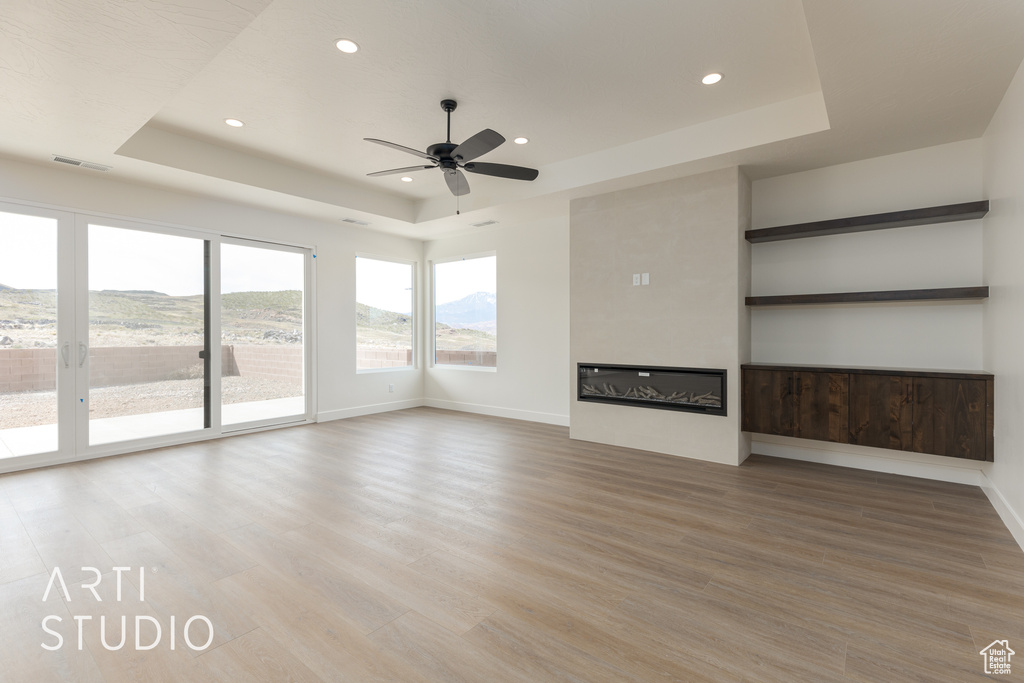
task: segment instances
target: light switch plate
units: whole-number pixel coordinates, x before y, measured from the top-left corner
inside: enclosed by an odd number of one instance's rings
[[[648,273],[643,273],[641,277],[641,284],[646,286],[650,284],[650,274]]]

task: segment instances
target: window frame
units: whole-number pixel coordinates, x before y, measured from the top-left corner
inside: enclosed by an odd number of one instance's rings
[[[355,252],[355,260],[361,258],[411,266],[411,305],[412,325],[411,342],[412,348],[411,352],[412,362],[406,366],[383,368],[358,368],[358,327],[356,310],[353,311],[354,338],[355,344],[355,371],[357,375],[390,372],[405,372],[416,370],[420,367],[418,362],[419,350],[420,319],[418,302],[419,288],[418,284],[419,262],[415,260],[411,260],[365,252]],[[354,304],[358,304],[358,292],[359,288],[358,273],[358,266],[353,269],[354,287],[354,293],[353,300]]]
[[[498,290],[498,262],[496,250],[489,250],[432,259],[428,261],[430,272],[429,294],[430,326],[430,342],[429,346],[430,354],[427,365],[430,369],[437,369],[472,372],[497,372],[499,360],[495,358],[495,366],[491,367],[467,365],[441,364],[436,362],[437,349],[436,344],[437,339],[436,328],[436,265],[482,258],[495,257],[495,290]],[[498,313],[496,310],[496,330],[495,337],[500,326]]]

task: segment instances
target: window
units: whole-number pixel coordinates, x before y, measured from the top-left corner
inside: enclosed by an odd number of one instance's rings
[[[356,305],[357,371],[379,369],[413,367],[413,264],[381,260],[356,256]]]
[[[495,368],[497,364],[496,287],[496,255],[468,258],[434,264],[434,278],[435,366],[465,366]]]

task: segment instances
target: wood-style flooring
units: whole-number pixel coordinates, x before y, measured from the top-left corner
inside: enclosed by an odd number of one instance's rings
[[[1000,638],[1024,654],[1024,556],[980,490],[973,487],[755,456],[737,468],[570,440],[565,428],[422,408],[200,443],[0,477],[0,680],[36,683],[47,681],[475,681],[959,681],[984,679],[981,648]],[[214,626],[210,647],[195,652],[184,641],[183,624],[199,614]],[[197,618],[188,630],[194,647],[205,645],[209,629]],[[154,641],[158,622],[163,639],[151,650],[136,650],[135,618],[143,647]],[[67,584],[67,596],[58,583],[42,598],[55,566]],[[125,646],[119,644],[122,614],[128,618]],[[170,648],[171,617],[177,642]]]

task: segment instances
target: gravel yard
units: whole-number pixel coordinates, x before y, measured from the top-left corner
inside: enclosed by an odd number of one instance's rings
[[[95,388],[90,391],[90,417],[95,419],[125,415],[133,415],[201,407],[203,388],[201,380],[185,379]],[[55,395],[53,391],[11,393],[0,395],[0,429],[52,424],[57,421]],[[268,379],[238,376],[222,378],[222,391],[225,404],[284,398],[301,395],[301,388],[297,384]]]

